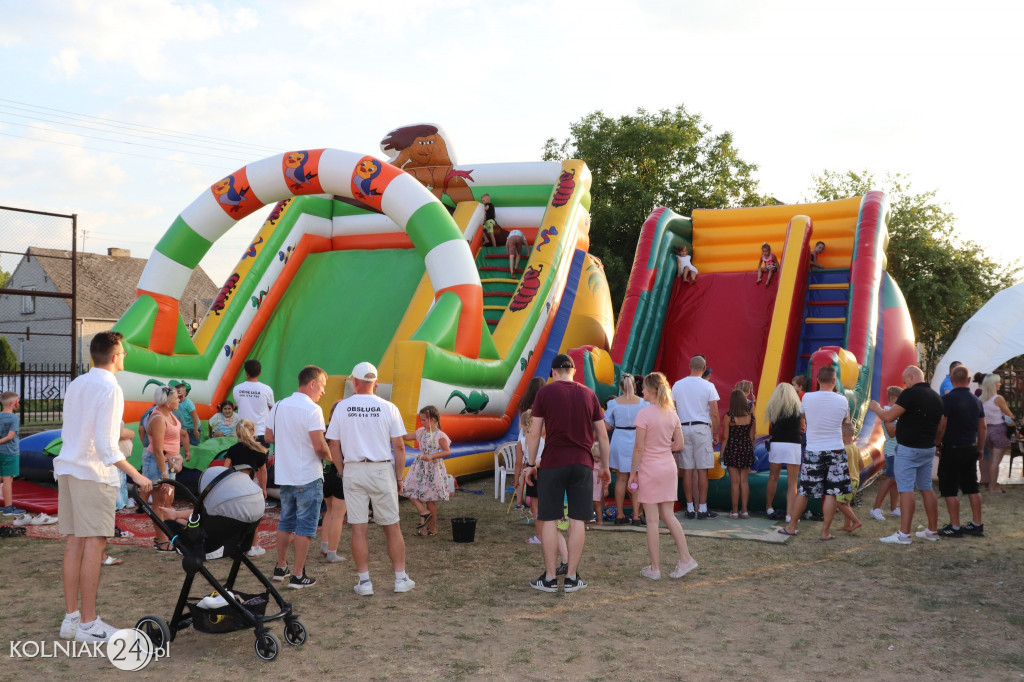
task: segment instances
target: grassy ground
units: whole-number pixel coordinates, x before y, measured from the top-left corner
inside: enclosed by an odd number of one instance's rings
[[[647,581],[637,574],[648,562],[643,533],[589,533],[582,571],[591,587],[575,594],[545,594],[530,589],[526,582],[540,572],[540,549],[523,543],[533,531],[490,497],[490,479],[468,483],[485,495],[459,493],[442,508],[441,533],[433,538],[411,537],[415,512],[402,504],[410,573],[419,585],[410,594],[394,594],[381,531],[371,527],[371,569],[377,594],[367,598],[352,594],[355,573],[349,562],[331,566],[313,558],[308,572],[320,581],[312,589],[286,592],[311,633],[308,643],[298,650],[285,646],[276,662],[261,662],[254,656],[251,632],[212,636],[187,630],[172,645],[171,657],[135,674],[142,679],[224,679],[271,675],[281,679],[316,679],[327,675],[350,679],[814,679],[848,677],[879,679],[1018,679],[1024,676],[1024,572],[1021,567],[1024,532],[1019,522],[1024,486],[1008,486],[1008,495],[985,495],[986,537],[886,546],[877,539],[894,531],[897,521],[876,522],[859,508],[864,528],[822,545],[815,522],[801,522],[800,535],[785,545],[691,537],[690,546],[701,567],[681,580]],[[60,563],[63,545],[53,540],[1,539],[0,634],[11,640],[53,640],[62,616]],[[182,579],[179,561],[143,548],[111,548],[126,564],[104,569],[99,611],[107,621],[124,628],[147,612],[169,618]],[[113,669],[106,660],[8,659],[0,668],[1,680],[94,678]],[[453,544],[448,518],[470,515],[479,519],[474,544]],[[672,566],[671,540],[663,535],[663,572]],[[256,561],[269,573],[274,560],[270,554]],[[227,573],[225,561],[210,563],[216,573]]]

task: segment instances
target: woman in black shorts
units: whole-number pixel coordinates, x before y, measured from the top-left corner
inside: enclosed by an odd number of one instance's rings
[[[321,534],[322,539],[320,549],[322,554],[326,555],[326,561],[333,563],[344,561],[345,557],[339,556],[337,552],[343,529],[346,511],[342,478],[334,464],[330,463],[325,470],[324,475],[323,493],[326,506],[326,512],[323,519]]]

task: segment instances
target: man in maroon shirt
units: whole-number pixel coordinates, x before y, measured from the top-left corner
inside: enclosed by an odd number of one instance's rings
[[[542,522],[541,537],[545,572],[529,583],[536,589],[548,592],[558,592],[556,568],[557,523],[563,517],[563,500],[567,498],[570,523],[568,545],[569,554],[567,572],[563,587],[565,592],[573,592],[587,587],[587,583],[577,572],[585,541],[585,522],[591,518],[594,466],[592,447],[596,439],[599,444],[601,470],[600,478],[607,485],[610,481],[608,454],[609,446],[600,403],[592,390],[574,381],[574,363],[568,355],[558,354],[552,362],[552,381],[539,390],[532,408],[532,420],[528,442],[527,484],[536,480],[538,495],[538,520]],[[544,449],[539,471],[537,459],[541,431],[546,431]]]

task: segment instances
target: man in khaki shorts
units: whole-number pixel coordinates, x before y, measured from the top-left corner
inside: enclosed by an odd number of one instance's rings
[[[408,592],[416,586],[405,570],[405,546],[399,525],[398,500],[402,487],[406,455],[403,439],[405,428],[400,412],[396,406],[374,394],[378,372],[370,362],[360,362],[352,371],[354,394],[335,406],[326,432],[333,463],[342,477],[349,524],[352,528],[352,553],[359,579],[353,590],[358,594],[366,596],[374,594],[369,574],[369,556],[367,539],[369,504],[373,505],[374,521],[384,529],[388,552],[395,571],[394,592]]]
[[[714,447],[718,442],[719,427],[718,394],[714,385],[702,377],[706,368],[706,361],[703,355],[694,355],[690,362],[691,375],[678,380],[672,387],[672,395],[681,424],[684,438],[684,448],[677,456],[679,467],[683,472],[684,493],[687,505],[685,513],[687,519],[705,519],[718,517],[716,513],[707,509],[708,470],[714,467]],[[695,511],[694,504],[695,497],[698,505]]]
[[[58,510],[59,532],[67,538],[63,561],[63,580],[66,614],[60,629],[60,638],[87,642],[105,642],[118,629],[103,622],[95,613],[100,573],[107,540],[115,534],[115,504],[120,482],[119,469],[132,479],[144,497],[152,490],[152,482],[127,462],[119,447],[124,406],[123,393],[113,374],[123,369],[126,352],[122,346],[123,335],[116,332],[101,332],[92,339],[90,346],[93,369],[69,383],[64,400],[61,453],[54,459],[54,471],[58,484]]]

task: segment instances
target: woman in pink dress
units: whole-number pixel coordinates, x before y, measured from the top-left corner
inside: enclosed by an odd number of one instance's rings
[[[648,374],[643,383],[643,397],[651,404],[639,412],[635,420],[636,434],[629,484],[631,490],[636,488],[638,500],[645,508],[647,540],[651,564],[640,571],[642,576],[654,580],[660,579],[660,554],[659,519],[666,524],[679,552],[679,561],[669,577],[680,578],[697,567],[697,563],[689,553],[683,529],[674,514],[674,505],[677,499],[678,473],[673,451],[682,450],[684,442],[680,422],[671,397],[671,390],[665,376],[659,372]]]

